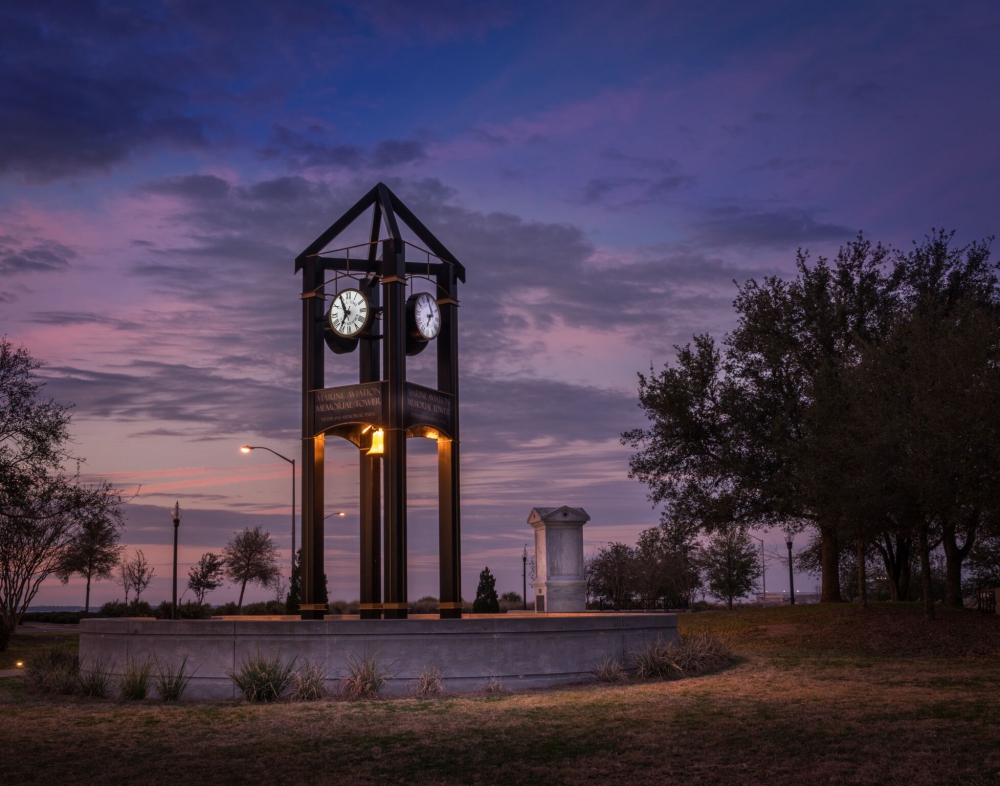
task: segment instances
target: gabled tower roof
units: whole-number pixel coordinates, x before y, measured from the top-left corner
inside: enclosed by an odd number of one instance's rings
[[[466,276],[465,268],[457,259],[384,183],[380,182],[347,211],[300,254],[295,259],[295,273],[301,270],[307,258],[318,254],[346,229],[366,210],[373,205],[380,211],[390,236],[396,244],[403,245],[397,222],[397,217],[420,239],[435,256],[455,266],[456,277],[465,284]]]

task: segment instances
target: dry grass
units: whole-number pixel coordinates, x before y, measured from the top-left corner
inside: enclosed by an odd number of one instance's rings
[[[413,692],[415,696],[422,698],[434,698],[440,696],[443,692],[443,687],[442,674],[440,670],[434,667],[424,667],[414,686]]]
[[[1000,635],[1000,618],[975,615],[926,624],[907,610],[878,610],[858,623],[871,639],[847,635],[848,644],[830,645],[847,608],[684,615],[682,632],[720,632],[743,661],[734,668],[698,678],[622,685],[596,685],[491,698],[449,695],[432,702],[414,698],[367,702],[326,701],[261,705],[230,703],[131,704],[27,695],[18,680],[0,681],[0,757],[3,783],[171,784],[181,772],[186,785],[354,783],[613,784],[879,784],[907,786],[1000,784],[1000,658],[982,650],[982,643]],[[876,628],[883,623],[909,632],[893,652]],[[960,654],[910,654],[917,646]],[[962,643],[957,627],[976,639]]]
[[[316,664],[304,661],[303,666],[292,675],[292,699],[296,701],[315,701],[326,697],[329,693],[326,682],[326,676],[322,669]]]
[[[351,655],[347,660],[348,675],[342,679],[342,692],[345,697],[356,700],[376,698],[389,678],[390,674],[377,655],[366,655],[360,658]]]

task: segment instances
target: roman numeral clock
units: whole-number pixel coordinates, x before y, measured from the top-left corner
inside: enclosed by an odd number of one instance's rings
[[[324,454],[327,437],[343,438],[357,446],[360,478],[360,609],[362,618],[405,619],[408,609],[406,552],[407,532],[406,443],[408,438],[436,439],[438,454],[440,584],[440,617],[461,617],[457,286],[465,281],[465,268],[386,186],[380,182],[297,257],[294,270],[303,272],[302,507],[302,619],[322,619],[328,608],[318,594],[324,583]],[[423,351],[433,343],[437,350],[437,388],[429,388],[406,381],[406,359]],[[328,351],[339,357],[358,353],[359,383],[325,388],[325,360]],[[370,242],[361,245],[327,250],[340,234],[372,207]],[[402,240],[397,221],[403,221],[423,246]]]

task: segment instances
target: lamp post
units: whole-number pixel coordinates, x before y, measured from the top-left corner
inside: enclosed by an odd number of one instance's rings
[[[757,540],[761,543],[762,577],[762,593],[763,605],[766,609],[767,600],[766,599],[766,569],[765,560],[764,543],[763,539],[752,535],[750,537]]]
[[[523,610],[526,610],[526,563],[527,559],[526,548],[526,543],[524,546],[522,557],[523,567],[522,571],[523,585]]]
[[[267,451],[291,464],[292,474],[292,506],[291,510],[292,514],[291,535],[291,566],[290,570],[294,571],[296,549],[295,548],[295,524],[296,520],[295,513],[295,460],[288,458],[265,446],[256,446],[244,445],[239,449],[242,453],[247,454],[256,449],[262,449]],[[290,571],[290,581],[292,574]]]
[[[792,555],[793,533],[790,529],[785,532],[785,540],[788,551],[789,579],[790,591],[790,604],[795,605],[794,585],[793,574],[793,559]]]
[[[179,501],[175,501],[175,505],[171,513],[174,530],[173,549],[173,578],[172,601],[172,620],[177,620],[177,573],[178,551],[178,530],[182,512],[179,506]]]

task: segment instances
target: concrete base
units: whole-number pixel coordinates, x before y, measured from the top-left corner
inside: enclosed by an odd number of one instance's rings
[[[675,614],[586,614],[479,617],[472,619],[266,621],[114,619],[83,619],[80,624],[80,655],[83,668],[98,659],[108,658],[116,675],[130,659],[157,658],[160,664],[177,666],[186,654],[188,669],[195,674],[184,695],[190,699],[231,699],[240,698],[227,674],[256,652],[315,663],[326,673],[331,690],[337,690],[351,659],[375,655],[392,676],[382,693],[389,695],[406,695],[425,666],[440,669],[446,692],[469,692],[482,689],[491,678],[499,678],[509,690],[520,690],[593,680],[591,672],[608,656],[623,660],[630,654],[656,641],[677,641]]]

